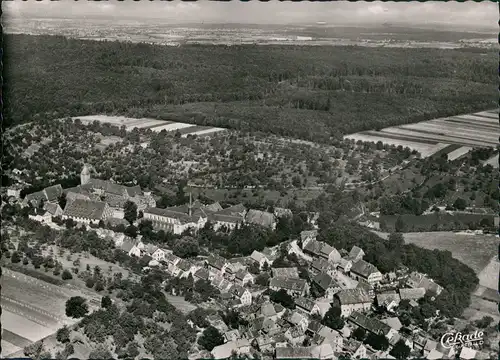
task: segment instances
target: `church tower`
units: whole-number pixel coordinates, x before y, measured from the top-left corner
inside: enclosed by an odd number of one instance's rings
[[[80,175],[81,185],[83,185],[87,184],[90,180],[91,176],[90,169],[87,164],[85,164],[82,170]]]

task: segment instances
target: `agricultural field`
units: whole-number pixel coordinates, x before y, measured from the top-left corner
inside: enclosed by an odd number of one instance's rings
[[[93,115],[75,117],[72,119],[79,119],[84,124],[90,124],[96,121],[120,127],[125,126],[126,131],[131,131],[134,129],[149,129],[155,132],[159,132],[163,131],[170,132],[179,132],[183,138],[189,135],[206,136],[221,131],[227,130],[223,128],[208,126],[199,126],[194,124],[170,121],[166,121],[148,118],[133,118],[121,116]]]
[[[382,143],[406,147],[420,152],[422,157],[428,157],[446,148],[450,145],[460,145],[460,148],[449,148],[448,156],[451,161],[467,153],[471,148],[478,147],[496,147],[498,143],[498,112],[492,110],[476,113],[469,115],[460,115],[416,123],[381,129],[380,131],[374,130],[365,131],[344,136],[344,139],[349,139],[373,142],[381,141]]]
[[[492,235],[468,235],[451,232],[425,232],[421,233],[405,233],[404,236],[406,242],[414,244],[424,248],[431,249],[447,250],[451,252],[454,257],[470,267],[479,275],[488,265],[491,259],[496,253],[498,249],[498,238]]]
[[[484,166],[489,165],[490,165],[497,169],[499,168],[499,154],[497,154],[492,157],[484,162],[483,164]]]
[[[71,325],[77,321],[65,316],[65,302],[72,296],[80,295],[79,292],[56,286],[22,274],[3,268],[1,281],[2,285],[1,303],[2,309],[1,321],[2,325],[2,358],[19,351],[26,346],[48,336],[64,325]]]

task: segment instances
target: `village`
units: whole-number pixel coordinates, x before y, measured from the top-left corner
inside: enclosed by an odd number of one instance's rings
[[[287,359],[335,359],[342,356],[350,358],[405,358],[411,355],[431,359],[474,359],[488,358],[487,354],[477,351],[472,344],[464,344],[458,348],[444,346],[439,339],[413,324],[408,316],[424,297],[434,299],[443,291],[443,287],[424,274],[403,268],[384,274],[366,259],[365,251],[357,246],[347,249],[338,249],[318,240],[317,213],[307,215],[308,230],[301,231],[300,236],[259,251],[255,250],[248,256],[225,258],[216,254],[186,258],[176,256],[170,248],[149,243],[139,235],[134,236],[106,228],[102,224],[128,225],[130,203],[135,203],[133,225],[149,223],[155,231],[164,231],[178,235],[198,232],[209,224],[215,232],[230,232],[247,224],[274,230],[279,219],[291,215],[290,209],[274,208],[273,212],[249,209],[240,203],[223,209],[219,203],[204,204],[189,195],[189,202],[184,205],[157,209],[155,201],[148,190],[143,191],[139,186],[129,187],[91,177],[91,165],[84,165],[80,176],[81,184],[76,187],[64,189],[59,185],[49,187],[18,200],[22,206],[35,209],[29,218],[55,229],[62,229],[69,224],[96,232],[101,239],[112,239],[116,248],[145,264],[141,272],[162,271],[168,278],[163,285],[173,295],[181,295],[186,292],[179,280],[208,285],[214,290],[198,305],[203,308],[237,312],[240,320],[238,328],[231,328],[219,314],[213,314],[206,318],[210,327],[216,328],[225,341],[209,350],[194,347],[191,359],[208,358],[225,359],[234,355],[247,356],[258,354],[264,358]],[[447,319],[435,311],[424,322],[447,324]],[[19,194],[10,192],[12,204]],[[66,203],[63,209],[60,203],[62,197]]]

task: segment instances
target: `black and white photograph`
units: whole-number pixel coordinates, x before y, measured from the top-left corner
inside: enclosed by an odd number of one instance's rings
[[[375,359],[498,360],[499,289],[499,5],[494,1],[441,2],[321,1],[141,1],[5,0],[1,2],[2,121],[1,194],[1,359],[208,359],[255,360],[318,359],[324,360]]]

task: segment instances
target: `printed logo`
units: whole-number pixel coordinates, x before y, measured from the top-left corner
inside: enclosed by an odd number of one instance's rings
[[[448,349],[452,348],[456,346],[477,347],[484,343],[483,338],[485,332],[477,330],[471,334],[463,334],[460,332],[452,333],[454,332],[444,334],[441,339],[441,343],[443,347]]]

